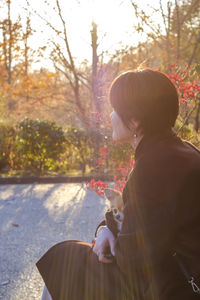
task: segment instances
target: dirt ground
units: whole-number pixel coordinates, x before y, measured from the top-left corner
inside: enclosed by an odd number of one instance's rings
[[[7,300],[23,300],[40,299],[43,287],[43,282],[35,266],[36,262],[47,249],[56,243],[65,240],[73,239],[82,240],[88,242],[92,241],[97,224],[103,219],[105,210],[108,205],[104,199],[97,196],[95,192],[88,190],[83,183],[69,184],[41,184],[19,185],[0,185],[0,299]]]

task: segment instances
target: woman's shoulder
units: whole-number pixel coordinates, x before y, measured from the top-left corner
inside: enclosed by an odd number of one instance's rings
[[[193,166],[195,165],[200,167],[200,150],[188,141],[182,140],[179,136],[174,135],[173,137],[166,139],[161,139],[151,144],[149,148],[147,146],[145,151],[143,151],[143,155],[140,155],[139,159],[136,160],[135,167],[138,169],[148,168],[151,170],[152,166],[153,169],[172,165],[177,168]]]
[[[136,161],[133,170],[128,178],[127,186],[132,189],[135,185],[140,186],[141,185],[154,189],[163,189],[163,191],[170,188],[178,189],[190,174],[194,174],[200,177],[200,153],[198,149],[193,145],[186,142],[177,137],[178,138],[161,140],[156,143],[152,147],[145,151],[140,156]]]

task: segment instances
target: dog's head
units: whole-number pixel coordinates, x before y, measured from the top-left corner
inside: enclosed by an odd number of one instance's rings
[[[122,223],[124,216],[123,211],[124,205],[121,192],[118,191],[114,189],[109,188],[105,188],[107,189],[104,189],[104,193],[106,198],[110,201],[110,209],[112,212],[114,220],[117,224],[117,227],[120,232],[121,230]]]
[[[104,191],[105,196],[110,202],[110,207],[112,210],[116,208],[117,209],[121,212],[123,211],[124,206],[121,192],[120,192],[117,190],[110,188],[105,188]]]

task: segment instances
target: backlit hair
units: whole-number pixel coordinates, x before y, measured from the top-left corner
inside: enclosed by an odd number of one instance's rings
[[[128,128],[130,119],[133,118],[141,122],[142,129],[146,132],[150,133],[163,131],[171,128],[174,126],[179,110],[178,94],[174,85],[166,75],[160,72],[149,69],[147,69],[140,71],[129,71],[118,76],[111,85],[110,92],[110,102],[112,106]]]

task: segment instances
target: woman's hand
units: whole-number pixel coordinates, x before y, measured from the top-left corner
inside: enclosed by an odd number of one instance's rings
[[[100,262],[107,263],[111,263],[113,262],[113,258],[109,258],[104,255],[108,254],[108,250],[111,250],[109,251],[114,257],[115,255],[114,249],[115,243],[115,237],[108,227],[105,227],[101,229],[96,238],[95,244],[94,245],[93,250],[97,255]]]

